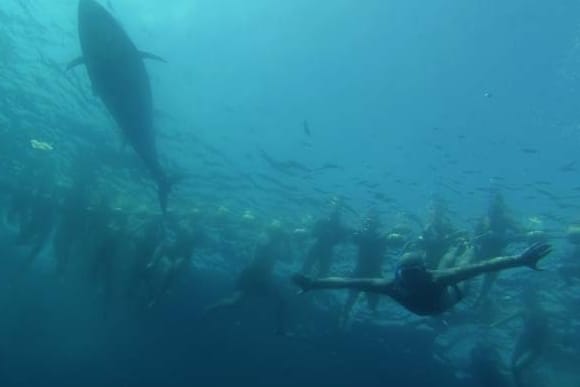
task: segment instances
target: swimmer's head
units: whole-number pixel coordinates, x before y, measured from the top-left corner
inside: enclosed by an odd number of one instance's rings
[[[341,198],[335,195],[328,201],[328,205],[331,210],[333,210],[339,208],[341,205]]]
[[[273,219],[270,223],[268,227],[269,230],[274,232],[281,231],[282,227],[282,225],[281,221],[277,219]]]
[[[242,213],[241,218],[242,223],[247,224],[251,224],[255,223],[256,219],[256,217],[252,211],[248,209]]]
[[[398,267],[403,268],[409,268],[421,266],[425,266],[424,258],[424,254],[419,251],[412,251],[404,254],[399,260]]]
[[[337,196],[333,196],[328,203],[328,208],[330,213],[329,218],[329,220],[337,222],[340,220],[340,216],[342,207],[342,200]]]
[[[222,224],[226,223],[229,219],[231,214],[231,210],[226,206],[224,205],[220,205],[215,208],[211,215],[212,222],[214,222],[217,224]]]
[[[566,237],[568,241],[572,244],[576,245],[580,245],[580,225],[572,225],[570,226],[569,226],[566,232]]]
[[[230,210],[227,206],[223,205],[219,205],[216,209],[215,213],[216,213],[217,216],[227,216],[230,214]]]
[[[386,236],[389,246],[399,247],[403,247],[405,245],[406,241],[406,237],[400,233],[392,232],[386,235]]]
[[[284,232],[281,221],[277,219],[273,219],[268,225],[266,228],[266,233],[271,237],[269,238],[278,239],[284,236]]]
[[[397,280],[402,282],[405,286],[414,287],[419,284],[423,283],[430,276],[424,261],[424,254],[417,252],[410,252],[403,255],[401,258],[397,268],[396,275]]]
[[[527,238],[529,244],[540,243],[544,243],[548,241],[548,238],[547,233],[541,230],[533,230],[535,231],[530,231],[526,233],[526,240]]]

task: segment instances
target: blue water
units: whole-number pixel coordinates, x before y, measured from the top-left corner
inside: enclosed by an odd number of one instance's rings
[[[377,209],[387,229],[404,219],[426,218],[432,198],[445,198],[456,227],[472,232],[476,219],[485,213],[491,190],[502,190],[512,214],[521,222],[546,231],[555,247],[543,274],[518,271],[501,278],[492,294],[501,310],[517,305],[521,289],[530,286],[544,290],[547,306],[558,322],[556,332],[565,342],[578,342],[580,327],[578,280],[564,287],[557,274],[572,246],[564,238],[566,227],[579,221],[580,71],[580,3],[576,0],[543,1],[291,0],[114,0],[102,2],[141,49],[162,56],[168,63],[146,62],[154,96],[157,145],[164,166],[187,175],[169,199],[173,213],[203,213],[212,236],[222,248],[199,249],[158,305],[134,311],[121,295],[127,269],[120,261],[113,302],[104,302],[103,291],[82,270],[58,276],[50,240],[30,267],[21,269],[27,248],[14,243],[16,228],[4,221],[0,226],[0,386],[408,386],[478,386],[468,368],[469,351],[480,339],[489,338],[507,363],[518,325],[493,329],[475,319],[462,324],[462,316],[472,313],[470,300],[442,324],[425,322],[385,300],[376,316],[357,306],[350,329],[337,330],[336,321],[345,296],[341,291],[312,297],[296,297],[287,277],[301,267],[304,253],[299,247],[275,275],[290,296],[290,337],[274,336],[270,306],[263,301],[206,318],[203,309],[231,292],[237,275],[247,262],[257,229],[279,219],[287,230],[305,227],[328,213],[328,200],[339,196],[346,205],[345,222],[355,229],[370,208]],[[81,161],[99,173],[89,179],[88,189],[107,196],[112,206],[131,212],[159,213],[153,183],[92,89],[85,70],[65,71],[67,63],[81,54],[77,33],[77,0],[1,0],[0,9],[0,208],[3,218],[14,187],[54,187],[55,192],[66,192]],[[573,350],[540,363],[535,386],[580,386],[580,373],[573,367],[580,355]],[[340,246],[333,274],[349,274],[354,252],[351,246]],[[243,216],[251,211],[256,220],[250,227]]]

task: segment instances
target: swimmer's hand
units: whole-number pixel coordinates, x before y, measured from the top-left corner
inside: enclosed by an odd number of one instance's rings
[[[519,258],[523,264],[529,267],[534,270],[540,271],[537,265],[540,260],[546,256],[551,253],[552,249],[551,245],[544,243],[536,243],[527,249],[521,254]]]
[[[291,279],[294,284],[300,288],[300,294],[304,293],[312,289],[312,284],[313,280],[309,277],[306,276],[298,273],[293,275]]]

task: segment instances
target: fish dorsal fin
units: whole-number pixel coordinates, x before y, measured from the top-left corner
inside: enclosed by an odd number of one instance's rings
[[[144,59],[149,59],[159,61],[165,63],[167,63],[167,61],[159,56],[156,55],[148,52],[142,51],[140,51],[141,57]]]
[[[75,59],[69,63],[66,69],[68,71],[80,65],[85,64],[85,60],[84,57],[81,56],[81,57]]]

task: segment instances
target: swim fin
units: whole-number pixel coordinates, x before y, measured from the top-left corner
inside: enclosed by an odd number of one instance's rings
[[[167,213],[168,198],[174,186],[183,180],[184,176],[179,175],[175,175],[171,177],[166,177],[158,181],[158,198],[160,205],[162,211],[164,215]]]

